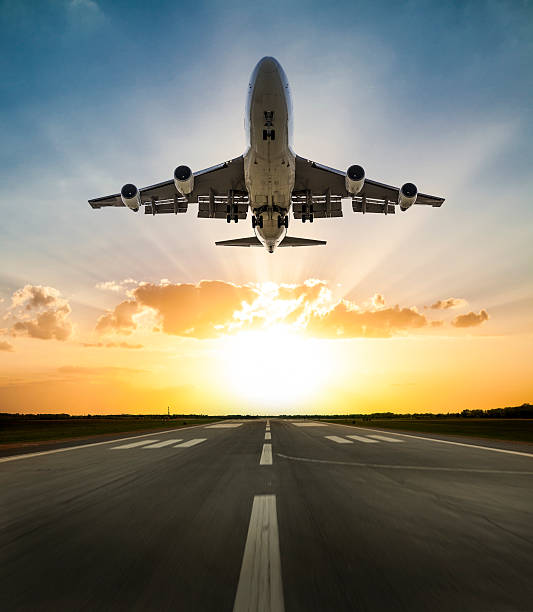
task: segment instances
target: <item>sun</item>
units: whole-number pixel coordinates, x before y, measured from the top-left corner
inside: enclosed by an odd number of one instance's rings
[[[291,406],[300,405],[321,391],[328,379],[332,370],[331,361],[326,341],[309,338],[285,325],[274,325],[258,331],[241,332],[224,340],[224,360],[225,380],[231,392],[252,403],[259,408],[275,411],[281,407],[285,409]]]

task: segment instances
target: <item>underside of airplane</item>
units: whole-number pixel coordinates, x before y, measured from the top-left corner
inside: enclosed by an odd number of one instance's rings
[[[215,242],[217,246],[265,247],[271,254],[276,247],[324,245],[325,241],[287,236],[291,209],[293,219],[311,223],[315,220],[342,217],[342,199],[351,199],[352,209],[355,213],[394,214],[397,206],[404,212],[413,205],[442,206],[444,198],[419,193],[416,186],[409,182],[400,187],[396,187],[368,179],[361,165],[352,165],[344,172],[294,154],[292,144],[292,104],[288,82],[282,67],[274,58],[266,57],[259,62],[253,71],[249,86],[246,113],[247,149],[243,155],[209,168],[195,172],[183,164],[175,169],[173,179],[139,189],[133,184],[124,185],[119,194],[88,200],[94,209],[112,206],[125,207],[137,212],[143,207],[146,215],[187,213],[189,204],[198,204],[198,218],[224,219],[229,223],[245,220],[250,212],[255,236]]]

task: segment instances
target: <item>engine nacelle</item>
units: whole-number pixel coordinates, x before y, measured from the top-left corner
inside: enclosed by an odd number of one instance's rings
[[[413,205],[416,201],[418,193],[417,187],[412,183],[405,183],[401,188],[399,192],[398,203],[402,211],[406,210]]]
[[[136,212],[138,211],[141,205],[140,193],[136,186],[132,184],[125,184],[121,190],[121,199],[124,205]]]
[[[345,183],[347,191],[353,196],[357,195],[362,189],[364,185],[365,178],[365,174],[364,170],[361,166],[357,165],[353,165],[348,168],[346,174]]]
[[[194,188],[194,176],[191,169],[187,166],[181,165],[175,169],[174,174],[174,183],[178,192],[185,196],[191,194]]]

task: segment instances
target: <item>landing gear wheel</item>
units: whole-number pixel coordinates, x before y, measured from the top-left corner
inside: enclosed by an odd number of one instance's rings
[[[302,216],[302,223],[305,223],[306,219],[306,215],[304,213]]]
[[[263,217],[262,214],[259,218],[258,223],[259,227],[262,228],[263,228]]]
[[[252,215],[252,228],[255,228],[257,224],[257,220],[255,215]]]
[[[227,223],[230,223],[231,221],[231,216],[232,215],[228,214],[227,213],[226,218]]]
[[[234,223],[238,223],[238,215],[234,215],[233,218],[233,220],[236,222]]]
[[[309,222],[312,223],[313,223],[314,219],[314,215],[315,214],[311,213],[309,215]]]
[[[287,227],[288,229],[289,223],[289,217],[287,214],[284,218],[284,223],[283,223],[286,229]]]

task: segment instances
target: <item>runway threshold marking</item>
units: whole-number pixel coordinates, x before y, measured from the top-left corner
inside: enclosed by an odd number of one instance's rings
[[[326,436],[324,437],[334,442],[341,444],[353,444],[352,440],[350,440],[337,436]]]
[[[392,438],[386,436],[373,434],[369,434],[369,437],[378,440],[387,442],[398,443],[403,443],[403,440]],[[348,436],[351,437],[353,436]]]
[[[459,442],[447,440],[437,439],[416,435],[394,432],[394,435],[420,440],[429,441],[439,443],[486,450],[496,452],[529,457],[533,458],[533,453],[529,453],[521,451],[517,451],[492,447]],[[341,427],[348,427],[352,429],[358,429],[364,431],[372,431],[381,432],[381,430],[366,428],[362,428],[350,426],[351,425],[337,424]]]
[[[76,446],[66,447],[31,453],[26,453],[4,457],[0,457],[0,463],[13,461],[46,455],[59,453],[86,448],[122,442],[126,440],[130,440],[176,432],[178,428],[173,428],[173,429],[143,434],[135,436],[126,436],[122,438],[115,439],[98,442],[94,442],[86,444],[81,444]],[[188,427],[178,429],[183,430],[190,430],[196,428],[204,427],[204,425],[195,425]]]
[[[139,441],[119,446],[114,447],[113,446],[111,450],[116,450],[129,449],[142,446],[145,445],[151,444],[153,442],[159,442],[156,440],[142,440],[144,441]]]
[[[254,498],[241,569],[233,611],[240,612],[260,611],[265,612],[284,612],[284,605],[276,503],[276,495],[256,495]]]
[[[222,424],[218,424],[206,426],[206,428],[236,428],[242,426],[242,423],[220,423]]]
[[[356,435],[347,435],[348,438],[361,442],[366,443],[379,443],[378,441],[370,438]]]
[[[272,444],[267,444],[266,442],[263,446],[261,455],[260,460],[260,465],[272,465],[273,461],[272,454]]]
[[[267,431],[266,433],[265,431],[265,435],[264,439],[267,440],[271,440],[271,433]]]
[[[158,442],[154,444],[150,444],[147,446],[142,447],[145,449],[156,449],[171,445],[182,441],[182,439],[171,439],[160,442]]]
[[[206,438],[200,438],[198,439],[192,439],[177,445],[173,448],[186,448],[194,446],[204,442],[208,439]]]

